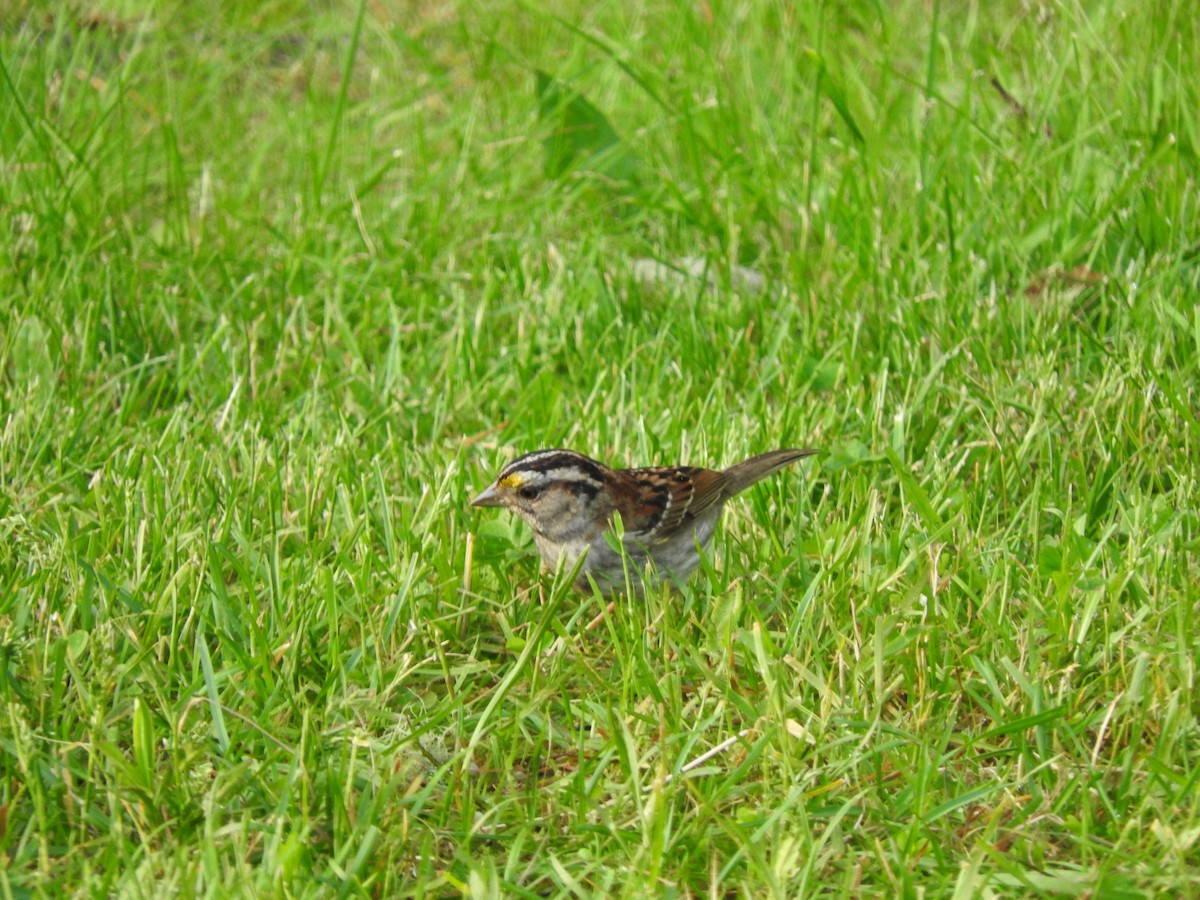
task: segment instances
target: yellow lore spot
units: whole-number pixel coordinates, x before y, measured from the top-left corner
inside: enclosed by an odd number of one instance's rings
[[[499,486],[504,488],[515,489],[519,488],[524,482],[520,475],[516,473],[512,473],[498,482]]]

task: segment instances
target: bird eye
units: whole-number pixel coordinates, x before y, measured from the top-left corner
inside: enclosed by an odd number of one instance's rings
[[[522,488],[518,492],[519,496],[524,499],[529,500],[535,499],[540,494],[540,489],[533,486],[527,486]]]

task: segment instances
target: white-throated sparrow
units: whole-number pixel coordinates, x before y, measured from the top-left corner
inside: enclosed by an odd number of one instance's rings
[[[506,465],[493,483],[470,502],[473,507],[506,507],[531,525],[543,561],[551,569],[560,563],[570,568],[587,552],[574,586],[580,590],[589,590],[589,574],[604,595],[625,587],[625,576],[621,555],[610,546],[604,535],[612,529],[614,513],[620,514],[625,552],[639,570],[651,561],[652,577],[683,581],[698,565],[701,550],[708,546],[726,500],[791,463],[818,452],[813,449],[782,449],[758,455],[723,470],[681,466],[616,470],[572,450],[551,449],[529,453]],[[640,579],[633,577],[634,589],[640,589]]]

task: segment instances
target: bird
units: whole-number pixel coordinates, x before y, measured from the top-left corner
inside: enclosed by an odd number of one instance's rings
[[[784,467],[817,453],[816,449],[778,449],[757,455],[720,471],[691,465],[614,469],[579,452],[563,449],[544,449],[525,454],[502,468],[493,482],[469,502],[472,507],[497,507],[510,510],[530,525],[543,562],[550,570],[561,564],[567,572],[579,564],[573,587],[587,593],[594,585],[606,598],[630,586],[637,595],[644,591],[640,578],[627,578],[622,553],[613,547],[614,518],[620,514],[621,545],[634,568],[648,571],[651,586],[663,581],[679,585],[698,567],[702,551],[708,548],[726,501]]]

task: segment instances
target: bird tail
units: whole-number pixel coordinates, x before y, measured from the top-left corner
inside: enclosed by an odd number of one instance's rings
[[[773,451],[754,456],[723,471],[726,480],[726,496],[733,496],[797,460],[816,454],[818,450],[810,448],[804,449],[785,449]]]

